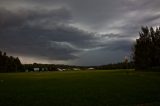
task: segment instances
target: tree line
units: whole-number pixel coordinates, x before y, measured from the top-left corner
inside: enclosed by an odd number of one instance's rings
[[[39,68],[39,71],[58,71],[58,69],[66,69],[66,71],[69,70],[74,70],[75,68],[81,70],[89,70],[87,69],[92,68],[96,70],[103,70],[118,69],[134,69],[134,63],[132,62],[124,63],[126,62],[118,62],[120,63],[115,63],[106,65],[94,66],[81,66],[71,65],[55,64],[40,64],[36,63],[30,64],[23,64],[25,70],[31,72],[29,71],[34,71],[34,68]]]
[[[102,70],[106,70],[119,69],[134,69],[134,63],[131,61],[127,63],[123,62],[121,62],[117,63],[104,65],[99,66],[95,66],[94,65],[95,69]]]
[[[23,67],[18,57],[8,56],[7,56],[6,52],[1,52],[0,50],[0,72],[18,72],[23,70]]]

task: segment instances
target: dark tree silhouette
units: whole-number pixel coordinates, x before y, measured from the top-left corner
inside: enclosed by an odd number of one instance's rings
[[[155,30],[152,26],[151,28],[146,27],[142,27],[141,30],[143,30],[139,33],[139,37],[136,41],[136,44],[134,46],[133,61],[134,60],[136,70],[137,69],[158,69],[160,65],[160,27],[155,28]]]
[[[6,52],[2,53],[0,50],[0,72],[16,72],[24,70],[23,69],[23,67],[18,57],[14,58],[16,57],[10,56],[11,57],[7,56]]]

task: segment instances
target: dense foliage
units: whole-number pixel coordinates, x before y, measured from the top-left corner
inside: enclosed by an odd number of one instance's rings
[[[139,39],[136,40],[136,43],[134,47],[134,54],[133,58],[135,63],[135,68],[138,69],[157,69],[157,71],[160,67],[160,27],[155,28],[155,29],[151,27],[152,28],[144,27],[140,28],[143,30],[139,33]]]
[[[3,54],[0,50],[0,72],[17,72],[23,70],[22,67],[22,65],[18,57],[14,58],[16,57],[10,56],[6,56],[8,55],[4,52]]]

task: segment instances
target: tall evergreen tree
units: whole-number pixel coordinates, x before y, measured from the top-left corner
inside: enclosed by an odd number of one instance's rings
[[[154,28],[142,27],[141,30],[143,30],[139,33],[139,37],[136,41],[136,44],[134,46],[134,54],[133,59],[135,64],[135,68],[138,69],[143,69],[158,68],[160,65],[160,27],[157,27],[154,31]]]

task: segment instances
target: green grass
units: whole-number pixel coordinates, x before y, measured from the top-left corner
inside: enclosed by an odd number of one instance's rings
[[[160,106],[160,73],[156,72],[135,72],[130,69],[129,73],[124,70],[102,71],[96,70],[98,71],[80,71],[72,72],[74,71],[62,72],[57,72],[23,73],[0,73],[0,106],[117,106],[121,105],[132,106]]]

